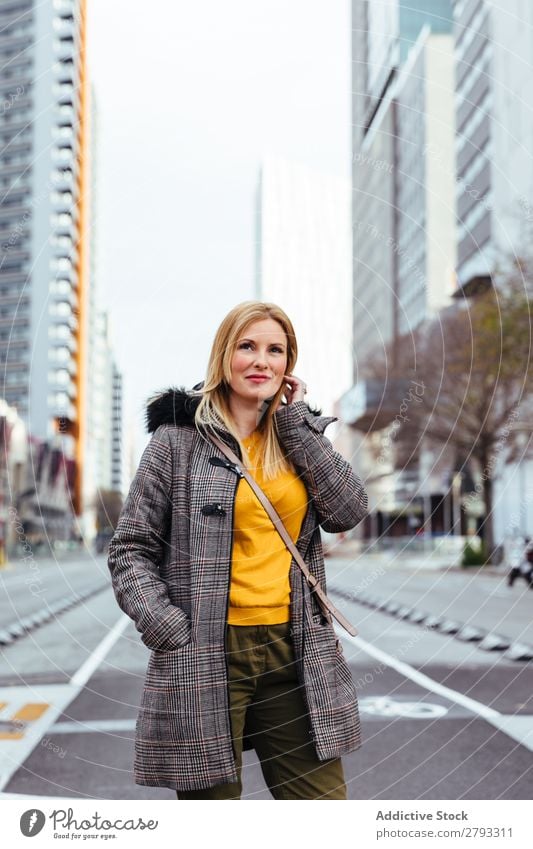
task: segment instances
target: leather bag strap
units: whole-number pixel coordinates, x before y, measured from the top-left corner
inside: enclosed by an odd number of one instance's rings
[[[332,615],[345,630],[353,636],[358,634],[357,629],[350,623],[330,600],[322,589],[318,581],[310,572],[305,562],[285,527],[278,513],[264,492],[247,470],[241,465],[241,461],[230,447],[210,433],[209,437],[235,467],[235,471],[242,477],[246,479],[272,521],[276,529],[294,558],[302,572],[310,589],[315,595],[324,616],[330,624]]]

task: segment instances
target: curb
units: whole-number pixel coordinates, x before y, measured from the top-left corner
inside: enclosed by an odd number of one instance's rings
[[[0,646],[10,645],[16,640],[26,636],[56,617],[56,616],[96,595],[109,587],[109,582],[94,588],[88,590],[81,594],[74,593],[64,597],[48,605],[46,609],[30,614],[15,622],[0,631]]]
[[[370,552],[362,550],[358,547],[349,548],[349,543],[343,543],[331,546],[323,543],[323,552],[325,558],[344,560],[352,560],[366,557],[372,560],[382,560],[385,566],[391,562],[396,566],[405,566],[413,569],[428,568],[432,571],[451,571],[466,574],[477,574],[492,575],[498,577],[506,577],[509,571],[508,567],[500,565],[462,566],[450,559],[449,562],[425,567],[418,564],[424,561],[431,563],[430,553],[425,557],[402,554],[394,558],[386,558],[383,552]]]
[[[423,625],[433,631],[452,636],[464,642],[477,642],[479,648],[485,651],[501,652],[503,657],[509,660],[528,662],[533,660],[533,647],[529,645],[515,641],[500,634],[487,631],[474,625],[458,622],[447,617],[428,613],[392,600],[384,600],[364,592],[347,591],[330,583],[328,587],[331,592],[348,601],[352,601],[415,624]]]

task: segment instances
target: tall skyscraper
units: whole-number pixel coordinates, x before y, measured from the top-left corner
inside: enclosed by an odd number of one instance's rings
[[[454,129],[452,11],[451,0],[392,0],[388,3],[353,0],[353,108],[352,207],[354,254],[353,280],[354,300],[353,336],[359,364],[375,351],[416,326],[450,297],[454,283],[453,133]]]
[[[424,26],[429,26],[432,33],[450,33],[452,24],[452,0],[369,0],[352,0],[352,52],[354,80],[353,90],[354,98],[353,120],[358,133],[366,133],[381,102],[393,81],[398,70],[404,63],[412,46],[417,40]]]
[[[376,537],[385,532],[394,516],[401,516],[407,529],[406,512],[422,512],[422,507],[411,503],[419,485],[418,457],[412,457],[409,467],[396,470],[393,443],[386,433],[410,388],[400,375],[386,381],[371,378],[373,363],[390,347],[395,362],[395,343],[448,303],[455,289],[454,125],[454,93],[453,18],[451,0],[392,0],[388,2],[352,0],[353,105],[352,110],[353,154],[352,158],[353,290],[353,388],[342,397],[340,409],[344,421],[350,425],[351,453],[357,453],[372,503],[377,506],[366,523],[365,534]],[[426,504],[434,491],[427,491]]]
[[[531,140],[533,136],[533,87],[531,83],[531,63],[533,55],[533,6],[520,0],[457,0],[454,4],[456,72],[455,87],[457,135],[456,139],[458,280],[467,295],[475,292],[479,286],[487,285],[497,265],[503,270],[513,256],[529,252],[533,227],[533,162],[531,156]]]
[[[395,199],[396,230],[393,249],[395,256],[395,332],[401,336],[411,333],[426,319],[437,314],[440,309],[448,305],[456,289],[455,197],[454,148],[455,130],[453,89],[454,75],[453,35],[449,32],[434,32],[425,24],[399,72],[394,92],[396,115],[395,152]]]
[[[91,86],[90,100],[91,104],[90,199],[90,221],[88,230],[90,265],[90,283],[86,305],[87,323],[87,360],[91,367],[85,370],[85,384],[84,394],[87,399],[83,448],[83,508],[82,531],[87,541],[96,534],[99,497],[100,490],[122,493],[126,486],[124,475],[124,452],[122,436],[123,421],[122,390],[122,376],[116,364],[111,335],[111,321],[109,313],[101,308],[98,254],[99,237],[98,191],[99,161],[98,156],[99,126],[96,94]]]
[[[124,481],[123,477],[124,467],[123,419],[123,378],[114,359],[111,364],[112,374],[111,384],[112,388],[111,419],[112,448],[111,469],[111,489],[116,492],[122,492],[124,488]]]
[[[523,256],[530,259],[533,230],[533,163],[531,155],[533,135],[533,87],[531,83],[531,64],[533,56],[533,5],[518,0],[454,0],[456,73],[455,84],[456,115],[457,219],[457,274],[460,287],[458,296],[473,296],[492,284],[500,286],[514,259]],[[494,533],[496,542],[502,543],[507,535],[530,534],[533,526],[533,507],[530,495],[533,483],[533,461],[528,458],[527,443],[531,444],[531,430],[526,427],[532,416],[530,399],[524,398],[520,403],[521,436],[523,440],[517,461],[508,462],[504,439],[492,471],[494,482]]]
[[[330,414],[338,397],[349,387],[351,379],[351,278],[350,189],[349,180],[276,157],[269,157],[263,162],[256,213],[256,253],[257,294],[260,299],[277,303],[285,310],[293,322],[298,339],[299,351],[296,373],[309,381],[309,401],[321,407],[325,414]]]
[[[3,367],[1,394],[21,415],[33,437],[44,440],[61,434],[64,452],[76,460],[77,472],[73,495],[75,512],[80,509],[83,460],[83,430],[85,418],[86,306],[88,283],[88,164],[89,119],[86,61],[86,0],[49,0],[37,3],[26,0],[6,0],[0,3],[0,81],[3,103],[0,113],[0,179],[3,185],[0,218],[0,357]]]

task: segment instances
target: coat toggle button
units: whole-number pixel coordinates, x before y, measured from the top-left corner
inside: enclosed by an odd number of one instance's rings
[[[201,511],[203,514],[208,516],[211,515],[225,516],[226,512],[221,503],[210,503],[203,506]]]

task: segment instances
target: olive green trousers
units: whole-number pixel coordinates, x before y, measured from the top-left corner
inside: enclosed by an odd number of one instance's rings
[[[274,799],[290,800],[347,799],[342,763],[339,758],[320,762],[310,738],[309,724],[299,682],[297,677],[289,623],[275,625],[227,626],[226,648],[229,674],[230,709],[233,742],[238,776],[238,782],[218,785],[204,790],[177,791],[177,799],[240,799],[242,791],[241,774],[244,724],[246,719],[247,734],[258,755],[265,781]]]

